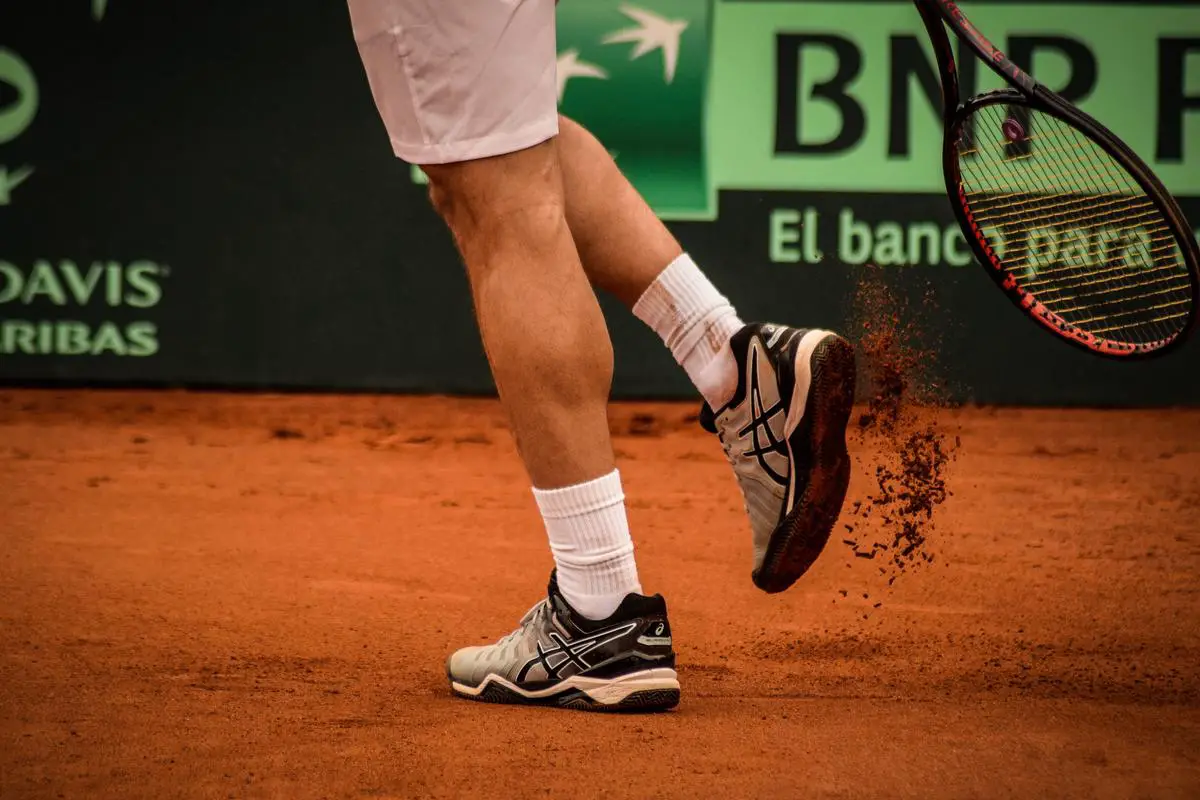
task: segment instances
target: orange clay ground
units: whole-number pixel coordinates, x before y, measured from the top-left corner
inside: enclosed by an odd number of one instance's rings
[[[842,524],[815,569],[785,595],[765,596],[751,585],[748,529],[719,445],[692,423],[693,405],[616,405],[611,415],[645,586],[667,596],[676,635],[683,700],[676,712],[649,716],[613,716],[474,704],[449,696],[441,665],[448,650],[505,634],[543,591],[551,564],[536,510],[496,403],[487,400],[234,396],[212,394],[12,391],[0,393],[0,798],[205,798],[560,797],[581,798],[1200,797],[1200,411],[1140,412],[965,410],[941,413],[939,424],[962,444],[947,476],[954,496],[938,510],[927,546],[935,561],[905,572],[888,590],[875,562],[853,556]],[[857,444],[852,501],[872,489],[874,445]]]

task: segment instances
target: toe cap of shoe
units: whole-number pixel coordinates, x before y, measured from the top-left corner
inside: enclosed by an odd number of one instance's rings
[[[450,654],[446,660],[446,670],[448,678],[453,681],[469,685],[476,685],[483,676],[480,672],[480,662],[478,656],[486,648],[478,647],[464,647]]]

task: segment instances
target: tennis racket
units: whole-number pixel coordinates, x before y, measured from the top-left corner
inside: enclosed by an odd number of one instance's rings
[[[983,36],[953,0],[914,0],[932,41],[941,75],[945,128],[944,170],[947,191],[964,234],[979,262],[1017,306],[1056,335],[1095,354],[1123,359],[1162,355],[1183,343],[1194,329],[1200,285],[1200,250],[1180,207],[1148,166],[1111,131],[1033,79]],[[1006,81],[1008,88],[982,93],[963,102],[947,25],[968,48]]]

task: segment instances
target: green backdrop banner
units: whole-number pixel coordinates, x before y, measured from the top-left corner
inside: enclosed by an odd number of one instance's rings
[[[56,3],[13,0],[0,4],[0,382],[19,383],[179,385],[355,390],[492,391],[462,271],[444,227],[429,209],[420,172],[393,159],[355,51],[346,7],[336,0],[287,8],[262,0],[100,0]],[[898,294],[925,308],[922,321],[938,344],[936,370],[960,399],[1021,404],[1200,404],[1200,343],[1159,362],[1135,365],[1107,363],[1054,341],[1012,308],[973,261],[942,194],[935,63],[915,10],[904,0],[837,2],[799,0],[562,0],[558,65],[561,108],[594,130],[639,189],[747,318],[851,328],[855,288],[874,264]],[[1020,63],[1110,126],[1151,164],[1200,225],[1200,2],[974,2],[967,6],[975,22]],[[695,395],[654,336],[605,296],[617,354],[616,395],[690,397]],[[962,80],[980,90],[999,85],[986,68],[964,59]],[[1050,230],[1042,239],[1048,259],[1058,244]]]

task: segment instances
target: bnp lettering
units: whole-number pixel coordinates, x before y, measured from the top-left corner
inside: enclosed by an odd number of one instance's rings
[[[776,79],[774,151],[778,156],[835,155],[851,151],[862,143],[867,133],[869,103],[858,94],[868,58],[860,44],[839,34],[781,32],[776,34]],[[923,35],[891,35],[887,52],[868,56],[888,59],[887,157],[904,158],[912,154],[912,112],[916,90],[931,110],[938,111],[941,101],[937,64],[923,44]],[[1157,42],[1158,85],[1146,89],[1157,94],[1157,119],[1146,119],[1157,124],[1155,159],[1161,163],[1181,163],[1184,158],[1186,114],[1200,111],[1200,95],[1188,91],[1189,56],[1200,57],[1200,37],[1161,37]],[[1015,63],[1030,72],[1036,56],[1051,55],[1068,64],[1066,80],[1049,87],[1071,102],[1082,102],[1095,92],[1101,72],[1096,53],[1084,41],[1065,35],[1012,35],[1004,48]],[[973,96],[980,87],[980,70],[988,69],[972,56],[958,59],[963,93]],[[822,119],[837,119],[833,134],[825,130],[819,138],[805,136],[805,115],[819,105]],[[1119,65],[1106,68],[1105,75],[1122,75]],[[818,71],[805,64],[823,63]],[[832,74],[827,66],[833,60]]]

